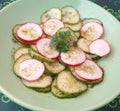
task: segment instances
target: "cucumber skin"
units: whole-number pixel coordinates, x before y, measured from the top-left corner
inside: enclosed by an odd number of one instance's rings
[[[54,62],[55,60],[50,59],[43,57],[38,53],[32,49],[30,47],[29,51],[29,55],[33,58],[34,58],[43,62]]]
[[[18,66],[19,64],[18,63],[27,59],[31,58],[32,57],[27,54],[23,54],[25,55],[22,55],[14,62],[13,67],[13,72],[14,72],[16,76],[20,78],[18,73],[15,68],[17,67],[15,67],[17,63]]]
[[[44,88],[31,88],[34,90],[38,92],[47,93],[51,91],[51,86]]]

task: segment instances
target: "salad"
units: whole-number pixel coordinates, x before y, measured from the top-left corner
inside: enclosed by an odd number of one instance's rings
[[[59,98],[71,98],[76,97],[83,93],[87,92],[91,88],[89,87],[97,85],[103,81],[104,77],[104,69],[99,65],[97,61],[108,55],[111,51],[110,45],[103,37],[104,31],[104,27],[103,23],[99,19],[93,18],[87,18],[81,19],[80,14],[78,10],[71,6],[67,6],[60,8],[54,7],[47,10],[41,15],[40,19],[40,23],[30,22],[23,23],[17,24],[13,27],[13,33],[14,39],[21,45],[13,52],[14,63],[13,68],[14,72],[20,79],[25,86],[31,89],[33,89],[39,92],[51,92],[55,96]]]

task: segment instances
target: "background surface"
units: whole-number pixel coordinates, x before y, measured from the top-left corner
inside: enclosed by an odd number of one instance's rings
[[[120,21],[120,0],[88,0],[95,3],[101,6],[102,7],[114,16]],[[31,111],[27,109],[22,107],[22,106],[19,105],[13,102],[6,96],[2,93],[0,91],[0,111]],[[120,111],[120,95],[118,96],[112,101],[108,104],[99,109],[95,110],[96,111]],[[0,0],[0,9],[1,9],[7,5],[15,1],[16,0]]]

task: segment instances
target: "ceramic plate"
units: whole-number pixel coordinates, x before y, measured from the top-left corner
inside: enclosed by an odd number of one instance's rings
[[[120,23],[110,14],[100,7],[86,0],[31,0],[18,0],[18,1],[11,4],[0,11],[0,90],[5,94],[11,99],[17,103],[23,106],[32,110],[45,111],[81,111],[92,110],[100,107],[106,104],[116,97],[120,92],[120,73],[119,69],[120,65],[120,51],[119,47],[120,43]],[[82,19],[83,18],[97,18],[101,20],[103,22],[105,30],[104,37],[111,45],[112,49],[112,51],[110,55],[100,60],[99,64],[104,68],[105,72],[105,74],[104,81],[98,85],[97,85],[93,88],[89,89],[87,92],[76,98],[68,99],[59,99],[55,97],[51,94],[50,93],[46,94],[38,93],[25,87],[21,82],[20,79],[15,76],[12,69],[13,64],[12,53],[14,46],[15,48],[15,43],[12,42],[12,29],[15,24],[31,21],[32,22],[40,22],[40,15],[46,10],[52,7],[62,7],[67,5],[71,5],[79,10]]]

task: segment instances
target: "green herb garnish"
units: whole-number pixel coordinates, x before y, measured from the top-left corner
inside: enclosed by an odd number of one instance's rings
[[[71,36],[71,32],[69,31],[61,31],[57,33],[52,37],[51,44],[51,45],[55,47],[57,51],[62,52],[67,52],[69,50],[70,46],[69,39],[70,41]]]

